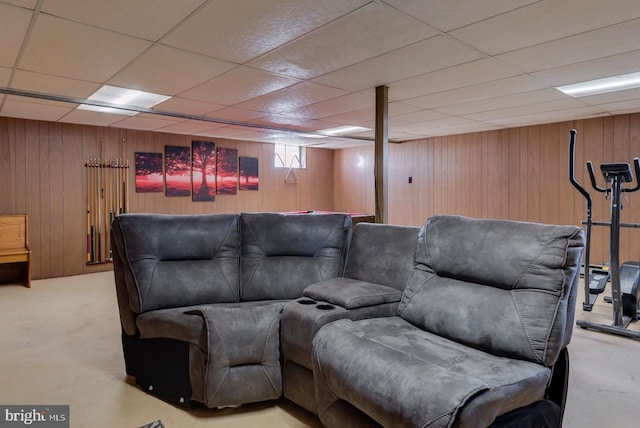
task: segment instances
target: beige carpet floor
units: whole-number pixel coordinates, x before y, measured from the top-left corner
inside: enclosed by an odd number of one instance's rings
[[[285,400],[245,406],[235,409],[218,410],[200,409],[185,411],[155,398],[138,389],[125,374],[120,338],[120,328],[112,272],[35,281],[31,289],[9,284],[0,285],[0,404],[69,404],[71,427],[112,428],[135,428],[160,419],[166,428],[213,427],[320,427],[315,417]],[[571,363],[570,386],[564,424],[565,428],[604,427],[628,428],[640,426],[640,342],[576,328],[569,348]],[[611,323],[610,305],[599,302],[593,313],[584,313],[579,306],[575,317]],[[639,322],[632,329],[640,330]]]

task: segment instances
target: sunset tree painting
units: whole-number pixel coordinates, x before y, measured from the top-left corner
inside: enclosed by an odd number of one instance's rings
[[[192,201],[211,201],[215,200],[216,179],[216,156],[215,143],[202,141],[192,141],[192,188],[193,192]]]
[[[135,177],[136,193],[158,192],[162,192],[163,188],[163,178],[162,157],[162,153],[135,152]]]
[[[166,196],[191,196],[190,151],[190,147],[165,146],[165,178]]]
[[[240,190],[259,190],[259,184],[258,158],[252,157],[240,157],[239,160],[240,173],[240,177],[239,186]]]
[[[238,180],[238,153],[237,149],[217,148],[217,168],[216,193],[220,195],[232,195],[237,194]]]

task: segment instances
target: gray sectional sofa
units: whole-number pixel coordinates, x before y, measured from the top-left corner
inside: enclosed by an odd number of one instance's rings
[[[326,427],[392,426],[403,427],[526,427],[561,426],[568,376],[567,345],[571,336],[583,235],[581,228],[446,216],[431,217],[422,228],[361,223],[352,230],[348,215],[288,215],[269,213],[189,216],[126,214],[114,219],[111,237],[126,370],[144,390],[181,406],[227,407],[283,397],[316,414]]]

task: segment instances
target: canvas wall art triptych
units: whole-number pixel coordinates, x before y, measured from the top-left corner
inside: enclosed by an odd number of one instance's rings
[[[239,190],[259,190],[258,158],[252,157],[238,157],[238,149],[216,147],[214,142],[198,141],[192,141],[192,147],[174,146],[165,146],[164,159],[162,153],[135,152],[136,193],[159,192],[165,191],[167,197],[191,197],[193,201],[214,201],[216,195],[234,195]]]

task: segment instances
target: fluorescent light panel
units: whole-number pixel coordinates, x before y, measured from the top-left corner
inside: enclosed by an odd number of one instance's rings
[[[357,126],[352,126],[348,125],[346,126],[342,126],[334,128],[323,129],[318,131],[319,133],[329,135],[331,136],[348,134],[370,130],[371,129]]]
[[[148,108],[152,107],[172,97],[163,95],[143,91],[104,85],[97,91],[88,98],[89,100],[98,101],[119,105],[135,107]],[[118,109],[116,108],[89,105],[85,104],[81,104],[78,109],[125,115],[132,116],[137,114],[137,112]]]
[[[573,97],[580,97],[600,94],[636,88],[640,88],[640,71],[628,74],[620,75],[599,79],[555,87],[562,92]]]

